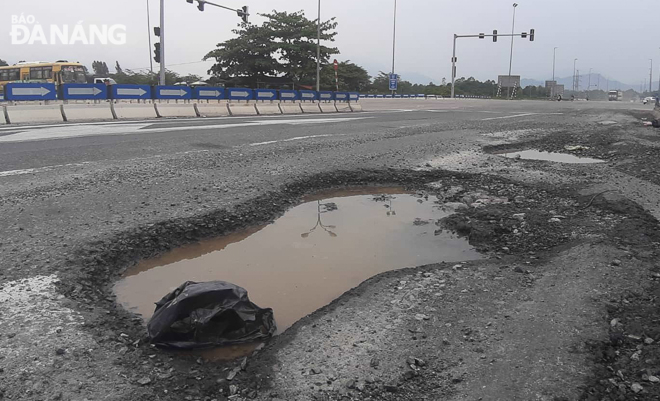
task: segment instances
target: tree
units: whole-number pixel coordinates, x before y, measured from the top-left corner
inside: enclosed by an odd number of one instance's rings
[[[338,67],[339,87],[340,91],[350,91],[365,92],[371,87],[371,78],[365,69],[349,61],[339,63]],[[330,64],[323,67],[321,73],[321,87],[325,90],[335,90],[335,73],[333,64]]]
[[[101,77],[106,77],[110,75],[108,67],[106,63],[101,61],[93,61],[92,66],[93,72],[94,70],[94,75]],[[117,65],[118,67],[118,62]]]
[[[271,35],[262,27],[246,23],[242,23],[240,29],[232,30],[237,37],[218,44],[217,48],[204,56],[204,60],[215,58],[216,62],[207,73],[215,75],[215,79],[226,80],[232,77],[246,77],[248,86],[255,87],[257,82],[264,77],[273,74],[277,71],[278,62],[273,58],[271,43]]]
[[[123,74],[123,70],[120,65],[118,61],[116,61],[115,70],[117,75],[118,74]]]
[[[286,81],[311,86],[316,80],[317,47],[316,43],[317,31],[317,22],[307,19],[302,11],[291,13],[273,11],[273,14],[261,14],[267,19],[261,26],[245,23],[232,32],[238,36],[219,44],[216,49],[206,55],[203,60],[214,59],[216,62],[209,71],[214,82],[231,80],[236,83],[240,77],[240,84],[255,87],[266,78],[278,75]],[[332,19],[321,23],[321,41],[334,41],[336,22]],[[331,56],[339,53],[338,49],[321,45],[321,61],[324,65],[328,63]]]
[[[5,60],[1,59],[0,60],[0,66],[7,66],[9,65]]]
[[[271,48],[280,62],[278,66],[278,72],[289,78],[302,84],[313,84],[316,79],[317,53],[317,22],[306,18],[303,11],[290,13],[273,11],[273,14],[262,14],[267,20],[263,25],[263,29],[271,35]],[[334,18],[320,24],[320,40],[332,42],[337,34],[334,30],[338,25]],[[340,54],[338,49],[320,45],[320,56],[321,64],[328,64],[331,55]]]

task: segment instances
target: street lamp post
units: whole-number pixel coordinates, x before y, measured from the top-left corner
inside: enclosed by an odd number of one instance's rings
[[[159,85],[166,85],[166,79],[165,49],[165,15],[164,6],[165,0],[160,0],[160,54],[160,68]]]
[[[650,70],[649,87],[649,92],[652,92],[652,88],[653,64],[653,59],[649,59],[650,61],[651,67],[650,65]]]
[[[592,68],[589,69],[588,85],[587,92],[586,91],[586,95],[587,101],[589,98],[589,91],[591,90],[591,86],[590,82],[591,80],[591,76]]]
[[[394,0],[394,12],[393,33],[393,41],[392,62],[392,66],[391,73],[395,75],[395,60],[396,38],[396,27],[397,5],[397,0]],[[393,89],[392,94],[396,93]]]
[[[517,3],[513,3],[513,14],[512,31],[510,57],[510,62],[508,78],[509,76],[509,82],[507,86],[507,98],[510,98],[510,90],[512,65],[512,58],[514,43],[514,37],[513,35],[515,31],[515,15],[516,9],[518,5]]]
[[[555,81],[555,69],[556,55],[556,51],[558,48],[559,47],[554,47],[553,54],[553,66],[552,81]]]
[[[576,92],[576,63],[578,59],[579,58],[575,58],[574,61],[574,66],[573,83],[573,92]]]
[[[321,19],[321,0],[319,0],[318,3],[318,9],[317,32],[317,67],[316,82],[317,92],[321,91],[320,90],[320,37],[321,31],[320,27]]]

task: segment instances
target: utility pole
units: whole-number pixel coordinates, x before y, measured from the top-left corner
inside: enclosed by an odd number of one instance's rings
[[[556,55],[556,51],[558,48],[559,47],[554,47],[553,56],[553,66],[552,81],[555,81],[555,69]]]
[[[586,97],[588,101],[589,98],[589,92],[591,89],[591,83],[590,85],[591,79],[591,74],[592,68],[590,68],[589,71],[588,81],[588,85],[586,93]]]
[[[649,59],[651,63],[650,70],[649,87],[649,92],[653,91],[652,90],[652,85],[653,67],[653,59]]]
[[[153,61],[151,55],[152,42],[151,37],[150,13],[149,1],[150,0],[146,0],[147,17],[148,31],[149,50],[148,55],[149,53],[150,66],[150,70],[153,75]]]
[[[320,26],[321,20],[321,0],[319,0],[318,3],[318,10],[317,33],[317,73],[316,77],[317,83],[317,92],[321,91],[320,90],[320,38],[321,30]]]
[[[580,72],[578,69],[576,72],[576,92],[579,92],[580,88]]]
[[[573,92],[576,92],[576,63],[578,59],[579,58],[575,58],[574,61],[574,66],[573,83]]]
[[[393,41],[392,62],[392,74],[395,74],[395,61],[396,39],[396,27],[397,5],[397,0],[394,0],[394,13],[393,34]],[[396,93],[393,89],[392,94]]]
[[[509,82],[507,86],[507,98],[510,98],[510,86],[512,67],[512,58],[514,43],[514,35],[513,37],[515,30],[515,17],[516,9],[518,5],[517,3],[513,3],[513,15],[511,43],[510,58],[509,75],[508,73],[509,81]]]
[[[166,85],[165,78],[165,73],[166,69],[165,65],[165,13],[164,8],[165,0],[160,0],[160,44],[160,70],[159,85]]]

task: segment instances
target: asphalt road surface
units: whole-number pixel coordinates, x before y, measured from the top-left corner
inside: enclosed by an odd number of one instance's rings
[[[598,181],[596,193],[617,188],[652,212],[659,213],[660,188],[637,155],[652,155],[657,147],[652,129],[643,127],[637,117],[653,111],[652,105],[611,102],[365,99],[362,113],[159,120],[0,127],[0,322],[0,399],[39,399],[127,399],[214,399],[220,390],[229,396],[224,367],[155,352],[141,340],[144,330],[140,322],[117,307],[108,290],[121,271],[140,257],[151,257],[173,247],[252,224],[268,222],[298,201],[301,194],[325,187],[375,182],[423,185],[444,177],[467,194],[469,202],[483,200],[476,191],[488,188],[512,199],[521,194],[534,201],[522,206],[512,204],[485,217],[485,226],[512,213],[538,214],[539,230],[548,237],[525,245],[515,262],[527,269],[529,250],[550,249],[562,240],[586,231],[594,239],[620,220],[614,215],[577,216],[574,223],[580,230],[561,232],[549,223],[548,211],[575,213],[575,199],[563,199],[564,193],[550,197],[537,188],[521,188],[499,178],[530,184],[585,188]],[[447,303],[476,292],[459,287],[465,283],[495,283],[488,291],[501,302],[477,298],[453,305],[460,310],[454,318],[455,340],[436,341],[428,352],[451,355],[422,373],[453,371],[445,376],[426,376],[427,382],[410,385],[360,381],[377,396],[351,399],[421,399],[420,394],[447,394],[430,399],[475,399],[488,394],[484,384],[495,386],[499,399],[530,399],[537,389],[563,389],[577,395],[578,384],[565,385],[561,380],[587,380],[573,372],[587,369],[580,352],[573,352],[575,330],[561,330],[574,324],[591,333],[607,311],[595,307],[584,287],[615,288],[608,278],[590,277],[600,271],[587,266],[592,255],[607,266],[611,258],[625,259],[620,245],[602,245],[550,255],[560,267],[546,275],[559,283],[533,287],[533,277],[502,268],[497,257],[475,273],[453,269],[447,279],[456,292]],[[264,378],[272,373],[269,357],[280,350],[291,359],[274,383],[285,395],[326,389],[333,377],[315,381],[299,371],[319,367],[304,359],[325,356],[306,349],[329,349],[327,365],[337,362],[337,375],[346,356],[333,347],[343,340],[333,325],[322,336],[310,336],[304,327],[328,326],[356,312],[350,310],[327,319],[317,315],[276,340],[264,359],[257,362]],[[538,171],[525,170],[513,161],[482,153],[483,146],[514,141],[527,135],[557,149],[581,143],[582,133],[595,144],[587,144],[613,163],[586,167],[538,166]],[[511,352],[491,358],[510,365],[484,364],[487,341],[476,350],[465,350],[461,339],[468,337],[463,326],[491,327],[488,308],[494,305],[528,308],[533,304],[544,306],[530,312],[531,319],[519,321],[518,312],[502,311],[502,333],[520,329],[507,344]],[[405,314],[390,321],[375,319],[368,324],[381,336],[401,330],[391,349],[379,350],[382,361],[372,362],[370,350],[356,363],[367,363],[354,374],[379,366],[377,373],[399,372],[406,350],[418,347],[403,319],[415,319]],[[371,308],[389,307],[392,289],[404,285],[380,280],[366,286],[364,298],[351,298],[332,308],[349,308],[352,302]],[[580,283],[571,275],[559,277],[577,256],[585,259]],[[432,271],[408,280],[445,287],[445,279]],[[547,362],[562,359],[563,370],[549,374],[550,366],[538,365],[538,372],[532,372],[542,353]],[[274,399],[278,393],[251,390],[238,397]],[[560,326],[548,349],[533,348],[547,343],[541,337]],[[448,327],[443,322],[428,329],[440,340]],[[488,236],[496,250],[509,245],[494,234]],[[456,360],[482,370],[477,377]],[[361,327],[348,320],[342,334]],[[460,398],[451,386],[462,386],[467,398]],[[551,303],[553,319],[544,319],[545,307]],[[630,236],[642,229],[627,227],[622,237]],[[483,281],[482,271],[502,279]],[[642,136],[628,142],[627,129]],[[344,383],[341,390],[361,396]],[[533,350],[527,355],[517,352],[517,347]],[[637,210],[622,202],[619,210]],[[428,288],[430,298],[441,287]],[[552,134],[564,135],[553,144]],[[550,326],[540,331],[539,320]],[[244,386],[259,382],[249,377]],[[359,349],[352,342],[347,353]],[[558,301],[575,301],[568,307]],[[477,311],[460,309],[477,305]]]

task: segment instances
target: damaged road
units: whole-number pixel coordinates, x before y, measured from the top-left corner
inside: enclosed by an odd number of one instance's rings
[[[466,101],[426,107],[417,111],[379,112],[362,119],[293,126],[289,123],[218,128],[89,137],[4,141],[1,182],[0,296],[0,398],[14,400],[179,400],[270,399],[475,400],[657,399],[660,389],[660,323],[657,314],[660,191],[654,175],[656,132],[640,123],[650,112],[605,103],[483,102]],[[212,363],[199,355],[166,353],[148,344],[143,321],[116,304],[111,286],[129,266],[177,247],[272,221],[307,195],[326,189],[397,184],[411,191],[424,191],[455,206],[456,213],[434,223],[468,239],[486,259],[457,263],[407,267],[375,276],[298,322],[247,359]],[[495,153],[527,149],[568,152],[606,160],[598,165],[573,165],[503,158]],[[201,123],[180,121],[159,123],[172,129]],[[130,154],[143,147],[143,155]]]

